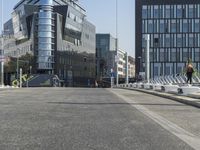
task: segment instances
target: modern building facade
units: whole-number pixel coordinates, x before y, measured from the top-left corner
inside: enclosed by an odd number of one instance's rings
[[[148,33],[150,36],[150,76],[153,77],[162,75],[177,74],[183,72],[187,62],[190,58],[192,60],[193,64],[197,70],[200,70],[200,0],[189,0],[191,1],[181,0],[136,0],[136,64],[136,75],[139,75],[140,72],[144,72],[145,62],[145,47],[146,49],[145,37]]]
[[[96,72],[97,80],[98,80],[105,77],[110,77],[111,75],[111,69],[113,69],[113,72],[116,72],[115,66],[116,67],[115,61],[116,49],[116,39],[109,34],[96,34]]]
[[[86,19],[86,12],[79,4],[77,0],[21,0],[14,8],[11,19],[7,22],[4,25],[5,34],[13,34],[16,43],[14,48],[6,48],[6,44],[4,50],[5,55],[15,57],[19,57],[29,53],[33,55],[35,62],[32,66],[32,73],[39,74],[57,74],[62,81],[63,79],[65,86],[90,86],[94,84],[95,76],[95,26]]]
[[[128,69],[133,69],[132,62],[133,62],[130,56],[128,57],[126,52],[120,49],[116,50],[116,38],[112,37],[112,35],[108,34],[96,34],[96,60],[97,68],[96,72],[97,80],[104,78],[110,78],[112,74],[112,76],[116,77],[117,67],[118,65],[118,74],[119,78],[121,78],[125,79],[127,73],[131,73],[128,75],[131,75],[132,70],[125,71],[127,70],[126,68],[127,64],[129,66]],[[116,61],[116,56],[119,56],[117,57],[118,61]],[[126,60],[127,58],[127,62]]]

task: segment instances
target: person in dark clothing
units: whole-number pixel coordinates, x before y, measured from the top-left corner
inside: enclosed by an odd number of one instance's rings
[[[194,71],[192,64],[188,64],[186,70],[187,68],[186,72],[187,70],[186,76],[187,74],[187,84],[189,80],[191,85],[192,81],[192,75]]]

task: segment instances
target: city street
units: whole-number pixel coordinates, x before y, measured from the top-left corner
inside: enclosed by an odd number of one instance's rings
[[[0,90],[0,150],[187,150],[200,149],[200,109],[167,99],[134,91],[118,89],[84,88],[22,88],[24,89],[4,90]]]

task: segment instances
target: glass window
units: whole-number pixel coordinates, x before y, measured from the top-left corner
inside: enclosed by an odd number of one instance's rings
[[[150,62],[154,61],[153,60],[153,49],[150,49],[149,51],[150,55],[149,53],[150,57]]]
[[[200,49],[199,48],[195,48],[195,53],[194,51],[195,56],[194,58],[196,62],[197,60],[199,63],[200,59]]]
[[[181,5],[177,5],[177,18],[182,18],[182,6]]]
[[[143,6],[142,9],[142,18],[145,19],[147,18],[147,6]]]
[[[39,12],[39,17],[42,18],[51,18],[52,16],[51,12]]]
[[[181,34],[177,34],[177,47],[182,47],[182,35]]]
[[[151,17],[149,18],[153,18],[153,12],[154,8],[152,4],[150,8],[151,8]]]
[[[188,49],[187,48],[183,48],[183,61],[185,61],[185,63],[188,59]]]
[[[52,37],[52,33],[50,32],[38,32],[38,36],[41,37]]]
[[[170,18],[170,5],[166,5],[165,8],[165,18]]]
[[[182,34],[183,46],[184,48],[186,45],[186,34]]]
[[[194,46],[192,47],[198,47],[198,38],[197,34],[194,34]]]
[[[174,47],[174,35],[172,34],[170,34],[170,46],[173,47]]]
[[[188,47],[188,34],[185,34],[185,47]]]
[[[175,62],[176,60],[176,49],[174,48],[172,49],[171,50],[171,61]]]
[[[41,50],[51,50],[52,49],[51,44],[46,44],[42,43],[44,44],[39,44],[38,48]]]
[[[51,25],[39,25],[38,30],[41,31],[51,31]]]
[[[200,4],[198,4],[197,9],[197,17],[200,18]]]
[[[50,38],[39,38],[38,42],[39,40],[39,43],[52,43],[52,39]]]
[[[143,33],[142,38],[142,46],[143,48],[147,46],[146,45],[145,35]]]
[[[196,35],[198,36],[198,47],[200,47],[200,34]]]
[[[39,24],[47,24],[51,25],[52,24],[52,20],[48,19],[39,19]]]
[[[193,34],[189,34],[189,47],[194,47],[194,42],[193,44],[194,41]]]
[[[171,32],[174,33],[176,32],[176,20],[172,19],[174,20],[171,20]]]
[[[184,19],[183,22],[183,32],[188,32],[188,20]]]
[[[159,38],[158,34],[155,34],[154,37],[154,47],[159,47]]]
[[[158,22],[157,24],[158,20],[154,20],[154,33],[157,33],[158,31]]]
[[[177,32],[182,32],[180,29],[180,20],[176,20],[176,24]]]
[[[170,10],[171,14],[171,18],[174,18],[174,5],[171,5],[171,9]]]
[[[189,18],[193,18],[194,16],[194,9],[193,5],[189,5],[189,15],[188,13]]]
[[[168,33],[170,30],[170,20],[165,20],[165,33]]]
[[[174,4],[174,18],[176,18],[177,14],[176,4],[175,6]]]
[[[148,20],[148,33],[153,33],[153,20]]]
[[[163,15],[164,8],[163,10],[164,5],[160,5],[159,14],[160,18],[164,18]]]
[[[42,69],[47,69],[52,68],[52,64],[50,63],[39,63],[39,68]]]
[[[165,28],[164,25],[164,20],[160,20],[160,33],[164,33]]]
[[[154,77],[159,76],[160,76],[159,73],[159,67],[158,66],[154,66]]]
[[[160,49],[160,61],[163,62],[165,61],[164,49]]]
[[[170,34],[166,34],[165,37],[165,47],[170,47]]]
[[[154,18],[158,18],[159,16],[159,12],[158,5],[155,5],[154,8]]]
[[[151,18],[151,7],[150,6],[146,7],[148,8],[147,11],[148,13],[147,14],[148,16],[146,17]]]
[[[160,47],[164,47],[164,34],[160,34],[159,37],[159,39]]]
[[[152,61],[157,62],[158,60],[157,53],[157,49],[154,49],[153,55],[155,56],[153,56],[154,60]]]
[[[39,53],[39,57],[40,56],[51,56],[51,51],[39,51],[38,55]],[[40,57],[42,58],[44,57]],[[43,61],[42,59],[41,61]]]
[[[188,20],[188,32],[194,32],[194,27],[193,29],[194,24],[192,20],[190,20],[192,19]]]
[[[195,25],[194,30],[196,32],[200,32],[199,21],[199,19],[195,19],[194,27]]]
[[[142,24],[142,33],[145,33],[145,21],[143,19]]]
[[[105,39],[100,39],[100,45],[104,46],[105,45],[107,44],[107,40]]]

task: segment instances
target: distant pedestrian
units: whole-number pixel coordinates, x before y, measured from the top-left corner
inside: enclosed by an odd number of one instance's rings
[[[97,88],[98,87],[98,83],[95,79],[95,87]]]
[[[186,68],[187,82],[187,84],[189,80],[191,85],[192,81],[192,75],[194,71],[193,67],[191,63],[188,63],[187,67]]]

